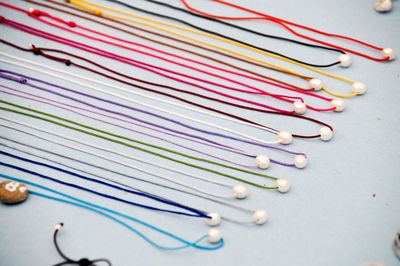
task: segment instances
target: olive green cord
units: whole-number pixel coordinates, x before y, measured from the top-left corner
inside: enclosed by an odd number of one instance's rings
[[[264,186],[239,178],[214,170],[186,162],[167,156],[136,146],[130,144],[119,140],[114,139],[81,129],[70,126],[50,119],[19,111],[3,107],[0,107],[0,110],[4,110],[42,120],[84,133],[133,148],[139,150],[173,161],[210,172],[234,179],[254,186],[266,189],[277,189],[277,187],[268,187]],[[264,177],[270,178],[275,180],[278,178],[242,169],[227,165],[202,158],[196,157],[182,153],[165,148],[150,144],[140,141],[116,134],[85,125],[68,119],[56,116],[51,114],[15,104],[0,99],[0,102],[6,104],[23,109],[48,116],[67,122],[96,131],[109,135],[127,140],[152,147],[163,150],[183,156],[189,158],[210,163],[232,169],[251,174]]]

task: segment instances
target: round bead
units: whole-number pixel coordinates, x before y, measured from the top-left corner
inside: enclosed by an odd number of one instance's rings
[[[333,137],[333,133],[331,129],[329,127],[325,126],[321,128],[320,129],[319,131],[320,137],[323,141],[328,141]]]
[[[268,213],[264,210],[258,210],[254,212],[253,216],[253,220],[256,224],[261,225],[265,223],[268,219]]]
[[[211,226],[215,226],[219,225],[221,221],[221,217],[220,214],[214,212],[210,213],[209,213],[206,215],[212,218],[206,218],[206,220],[205,220],[207,224]]]
[[[323,84],[321,80],[317,78],[312,78],[309,82],[309,84],[310,88],[316,90],[314,91],[318,91],[322,89]]]
[[[59,223],[55,225],[54,230],[62,230],[63,226],[63,223]]]
[[[0,185],[0,201],[7,204],[14,204],[19,203],[23,201],[27,198],[29,193],[28,189],[26,185],[22,183],[14,181],[3,181]]]
[[[307,106],[306,108],[306,104],[300,101],[295,101],[293,104],[293,109],[295,113],[300,115],[305,113]]]
[[[222,238],[222,234],[221,233],[218,229],[214,228],[211,228],[208,232],[208,236],[207,238],[210,243],[216,243],[220,242],[221,238]]]
[[[263,154],[261,154],[256,157],[256,163],[258,168],[263,169],[267,169],[270,165],[271,164],[270,160],[268,156]]]
[[[303,155],[296,155],[294,158],[294,163],[296,168],[302,169],[302,168],[306,167],[307,163],[307,158]]]
[[[390,48],[385,48],[382,50],[382,54],[384,58],[389,57],[389,60],[394,60],[396,56],[396,53],[394,49]]]
[[[293,137],[291,133],[287,131],[283,130],[278,133],[278,137],[281,142],[281,144],[285,144],[286,145],[291,143],[293,139]]]
[[[235,186],[234,184],[232,191],[235,197],[235,198],[239,199],[243,199],[247,197],[248,193],[248,191],[247,187],[241,184],[236,184]]]
[[[339,112],[343,111],[344,110],[346,105],[345,106],[345,102],[341,99],[333,99],[331,102],[331,106],[336,108],[334,110],[334,111]]]
[[[340,55],[339,55],[338,59],[340,62],[340,66],[345,67],[347,67],[351,65],[352,61],[350,55],[346,54],[342,54]]]
[[[352,89],[353,93],[359,92],[358,93],[358,95],[361,95],[365,93],[367,89],[365,84],[361,82],[354,82],[352,85]]]
[[[375,9],[379,12],[387,12],[391,11],[392,7],[392,1],[390,0],[378,0],[375,4]]]
[[[278,191],[282,193],[285,193],[289,191],[290,187],[290,182],[288,180],[284,179],[277,179],[276,182],[276,186],[278,187]]]

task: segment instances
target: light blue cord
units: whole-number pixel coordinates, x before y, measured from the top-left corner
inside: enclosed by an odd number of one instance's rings
[[[224,244],[222,237],[220,243],[216,246],[212,247],[197,245],[197,243],[201,241],[207,237],[207,235],[202,236],[201,238],[194,242],[189,242],[173,234],[163,230],[145,222],[135,218],[119,212],[97,205],[91,203],[57,191],[35,183],[5,175],[0,173],[0,177],[20,182],[34,186],[60,195],[71,199],[78,202],[74,202],[33,191],[29,191],[31,194],[54,200],[66,203],[87,209],[103,215],[110,219],[115,221],[126,227],[140,236],[152,245],[158,248],[165,250],[177,250],[185,248],[192,246],[200,249],[209,250],[215,250],[221,248]],[[140,232],[119,219],[98,209],[100,209],[120,216],[134,221],[146,226],[159,232],[169,236],[186,244],[182,246],[176,247],[167,247],[159,245],[150,239]]]

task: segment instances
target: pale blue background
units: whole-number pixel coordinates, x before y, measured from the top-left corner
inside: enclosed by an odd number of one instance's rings
[[[109,220],[82,209],[32,196],[23,204],[16,206],[0,206],[0,266],[50,265],[61,261],[52,244],[53,225],[63,220],[66,226],[59,239],[64,252],[75,259],[85,256],[90,258],[107,257],[116,265],[318,265],[358,265],[364,262],[380,261],[390,265],[399,265],[390,246],[395,235],[400,228],[399,129],[400,98],[399,89],[400,74],[399,59],[389,63],[378,63],[352,55],[353,65],[348,69],[333,67],[329,72],[365,82],[369,89],[366,95],[346,100],[347,108],[344,113],[319,113],[308,111],[307,115],[331,123],[335,129],[335,139],[326,143],[316,140],[297,140],[289,148],[307,153],[310,158],[310,165],[303,171],[274,165],[267,172],[272,175],[289,179],[292,183],[292,191],[284,195],[251,187],[249,198],[239,203],[243,206],[268,210],[271,219],[263,226],[242,226],[226,222],[219,227],[227,244],[221,249],[209,252],[192,248],[171,252],[156,249],[131,232]],[[373,8],[374,1],[323,1],[317,0],[297,1],[291,0],[271,1],[253,0],[243,1],[242,5],[330,32],[351,36],[384,47],[389,46],[400,52],[400,3],[395,0],[393,12],[379,15]],[[201,220],[156,213],[102,199],[2,167],[0,172],[31,180],[116,209],[150,222],[190,240],[197,239],[209,229]],[[315,62],[332,62],[338,54],[309,49],[288,43],[270,40],[203,21],[202,25],[271,49]],[[247,215],[200,199],[156,188],[116,176],[112,177],[203,209],[218,211],[226,215],[247,219]],[[306,133],[318,131],[318,127],[310,123],[248,112],[225,107],[229,111],[237,113],[280,129],[286,129]],[[162,163],[199,173],[204,173],[145,154],[37,121],[1,111],[1,114],[41,126]],[[1,98],[55,113],[123,134],[175,148],[168,144],[86,119],[52,107],[2,94]],[[32,42],[38,46],[72,49],[25,34],[2,25],[0,31],[2,38],[25,46]],[[1,128],[1,133],[82,159],[101,164],[106,162],[88,155],[61,148],[14,131]],[[118,69],[145,79],[176,85],[176,83],[136,69],[90,55],[86,55]],[[117,193],[63,174],[2,157],[1,160],[27,167],[52,176],[112,193]],[[2,7],[0,15],[57,33],[61,32],[21,14]],[[279,27],[263,21],[253,21],[240,24],[268,33],[292,36]],[[197,7],[204,9],[208,7],[214,14],[243,14],[207,1],[190,1]],[[1,45],[0,50],[56,67],[67,68],[60,64]],[[267,139],[273,139],[272,134],[216,119],[212,121]],[[320,76],[332,90],[349,93],[349,84]],[[156,168],[140,164],[147,169],[156,169],[159,173],[189,181],[212,191],[218,190],[215,186],[193,181]],[[0,67],[22,72],[61,84],[69,85],[62,81],[2,63]],[[171,240],[137,226],[141,230],[162,244],[175,245]],[[142,1],[133,1],[137,5],[169,14],[173,11]],[[267,57],[263,58],[311,75],[310,71]],[[131,174],[156,179],[112,164],[107,165]],[[262,149],[235,143],[238,147],[260,154]],[[227,156],[250,163],[248,159],[219,151],[211,151]],[[131,52],[102,44],[103,48],[130,55]],[[206,119],[208,117],[162,104],[166,107]],[[20,1],[6,1],[28,9],[33,5]],[[239,176],[267,184],[273,184],[266,180],[243,175]],[[106,32],[127,38],[138,39],[105,28]],[[356,49],[379,56],[379,54],[356,45],[350,45]],[[265,98],[265,102],[289,108],[287,105]],[[198,20],[180,13],[176,15],[199,24]],[[17,84],[1,80],[4,84],[33,91]],[[318,106],[325,107],[327,103],[305,98]],[[282,78],[304,85],[302,81],[284,76]],[[287,161],[291,158],[275,153],[269,153]],[[251,68],[270,75],[279,76],[266,70]],[[96,76],[76,69],[69,69],[92,77]],[[178,0],[168,0],[173,4],[181,6]],[[152,60],[157,64],[171,67],[166,63]],[[210,177],[226,181],[221,177],[205,174]],[[267,86],[260,86],[271,91],[279,91]],[[129,195],[132,200],[148,202]],[[226,59],[245,67],[250,66]],[[145,57],[135,54],[140,60]],[[151,118],[155,122],[167,123]],[[98,26],[88,22],[88,26]],[[87,88],[78,88],[89,92]],[[222,106],[212,103],[216,107]]]

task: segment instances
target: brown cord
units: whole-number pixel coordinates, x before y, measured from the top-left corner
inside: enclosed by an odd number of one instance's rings
[[[121,28],[84,16],[68,11],[51,6],[31,0],[24,0],[24,1],[35,4],[61,12],[81,18],[115,29],[143,39],[192,54],[196,55],[239,70],[255,75],[259,77],[273,81],[293,88],[305,91],[311,91],[314,89],[305,89],[297,86],[250,70],[236,66],[210,56],[189,50],[170,44],[159,41]],[[166,35],[131,25],[112,18],[104,17],[98,14],[72,6],[61,3],[51,0],[46,0],[46,1],[88,14],[94,16],[120,24],[131,28],[162,37],[189,45],[208,51],[222,55],[227,57],[275,71],[296,76],[308,81],[311,77],[291,73],[286,71],[271,67],[245,59],[228,54],[206,47],[193,43]]]
[[[168,89],[195,96],[240,108],[246,109],[259,112],[289,116],[293,116],[299,118],[311,121],[328,127],[333,131],[333,129],[330,125],[315,119],[290,113],[286,113],[255,108],[234,103],[229,102],[204,95],[170,86],[165,85],[139,79],[121,73],[90,60],[64,51],[55,49],[41,48],[31,45],[31,49],[24,48],[7,41],[0,39],[0,42],[23,51],[32,52],[36,55],[41,55],[52,60],[65,63],[68,66],[73,65],[99,75],[101,75],[116,81],[147,91],[159,94],[205,109],[219,113],[254,125],[277,131],[277,130],[255,122],[242,117],[238,116],[207,106],[164,92],[149,88],[120,79],[98,71],[94,69],[72,62],[71,60],[50,55],[43,52],[44,51],[59,53],[67,55],[84,61],[110,72],[132,80],[154,86],[162,87]],[[316,135],[308,136],[293,134],[294,137],[303,138],[317,138],[321,135]]]

